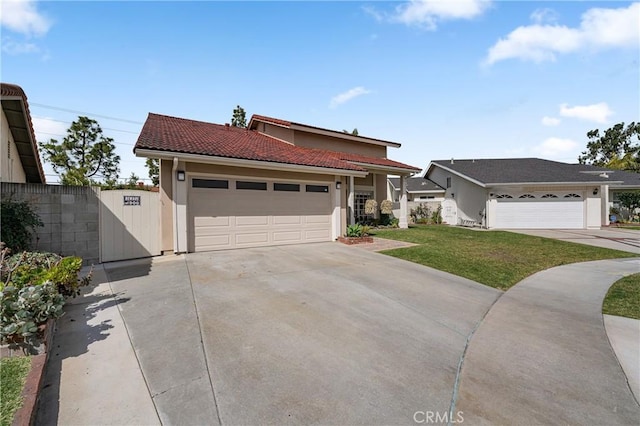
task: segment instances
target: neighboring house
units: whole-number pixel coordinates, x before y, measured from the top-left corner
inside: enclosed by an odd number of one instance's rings
[[[610,195],[618,191],[640,187],[634,173],[614,171],[587,165],[570,164],[534,158],[512,159],[444,160],[431,162],[424,176],[446,189],[443,205],[443,219],[449,224],[480,225],[487,228],[508,229],[544,228],[573,229],[598,228],[609,223]]]
[[[0,136],[0,181],[4,182],[27,183],[45,183],[45,176],[39,157],[36,138],[34,133],[26,95],[22,88],[16,85],[4,83],[0,83],[0,98],[2,106],[2,118]]]
[[[403,179],[421,169],[387,159],[387,147],[398,148],[400,144],[257,115],[252,116],[247,129],[155,114],[150,113],[133,150],[137,156],[160,159],[160,186],[163,251],[188,252],[324,241],[331,241],[344,234],[347,228],[363,210],[366,199],[374,197],[379,203],[387,197],[387,174],[400,175]],[[400,200],[406,213],[406,196]],[[399,225],[407,227],[406,218]]]
[[[445,189],[430,181],[421,176],[407,179],[406,187],[407,199],[410,202],[416,201],[417,202],[424,201],[435,202],[444,201]],[[400,189],[400,178],[395,178],[393,177],[388,179],[388,186],[387,199],[388,199],[394,202],[399,202],[401,192]]]

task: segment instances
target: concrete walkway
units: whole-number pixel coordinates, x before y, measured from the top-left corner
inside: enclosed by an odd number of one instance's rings
[[[64,316],[59,318],[45,375],[35,425],[156,425],[160,423],[118,307],[129,302],[126,298],[117,299],[112,292],[103,267],[99,265],[94,268],[92,284],[82,295],[67,302]]]
[[[630,387],[635,396],[636,400],[640,402],[640,320],[622,317],[608,315],[604,315],[604,322],[608,337],[619,361],[626,374]]]
[[[556,267],[536,274],[524,280],[505,293],[493,307],[471,340],[463,364],[456,411],[464,411],[464,421],[473,424],[613,424],[636,425],[640,419],[640,408],[627,383],[627,379],[613,351],[605,330],[601,311],[602,301],[610,285],[622,277],[640,271],[640,264],[637,259],[629,260],[607,260]]]
[[[610,227],[607,228],[587,230],[583,229],[559,230],[536,229],[528,230],[508,230],[512,232],[555,239],[564,241],[629,252],[636,254],[640,254],[640,231],[621,228]]]

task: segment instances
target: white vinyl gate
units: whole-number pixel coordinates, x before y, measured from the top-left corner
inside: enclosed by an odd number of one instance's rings
[[[160,224],[159,193],[140,190],[101,190],[100,231],[101,262],[124,260],[154,256],[160,254],[160,241],[161,237]]]

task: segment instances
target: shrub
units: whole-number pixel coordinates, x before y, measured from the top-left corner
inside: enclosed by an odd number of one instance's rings
[[[414,223],[427,223],[432,214],[431,210],[426,204],[422,203],[410,210],[410,216],[413,220]]]
[[[80,292],[80,287],[88,285],[90,283],[92,272],[91,272],[86,276],[79,278],[79,273],[82,266],[82,259],[78,257],[65,257],[47,271],[46,280],[54,283],[57,287],[59,293],[66,297],[76,297]]]
[[[20,289],[12,285],[8,285],[2,288],[0,302],[1,307],[0,320],[0,337],[4,340],[16,340],[17,335],[27,340],[38,333],[38,325],[45,322],[50,318],[59,318],[63,313],[64,297],[58,293],[57,286],[53,283],[48,281],[40,285],[31,286]]]
[[[377,201],[373,199],[367,199],[364,208],[365,214],[369,215],[373,215],[376,213],[377,209]]]
[[[390,226],[394,228],[398,228],[399,226],[399,218],[397,218],[393,217],[390,221]]]
[[[25,250],[29,248],[33,233],[37,227],[43,226],[41,219],[30,205],[25,201],[15,201],[10,198],[1,201],[0,216],[2,217],[1,240],[10,248],[15,252]]]
[[[351,238],[358,237],[362,237],[363,235],[364,228],[362,225],[358,224],[353,224],[355,225],[349,225],[347,228],[346,233],[346,237],[353,237]]]
[[[381,214],[386,215],[391,215],[393,212],[393,202],[390,200],[383,200],[380,204],[380,208]]]
[[[431,222],[435,224],[440,224],[444,221],[443,220],[441,213],[442,211],[442,207],[443,206],[439,205],[436,210],[433,211],[431,215]]]

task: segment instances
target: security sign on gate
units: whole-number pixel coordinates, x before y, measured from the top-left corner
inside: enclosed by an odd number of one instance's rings
[[[139,196],[124,195],[123,198],[123,205],[126,206],[140,206],[141,204],[141,197]]]

